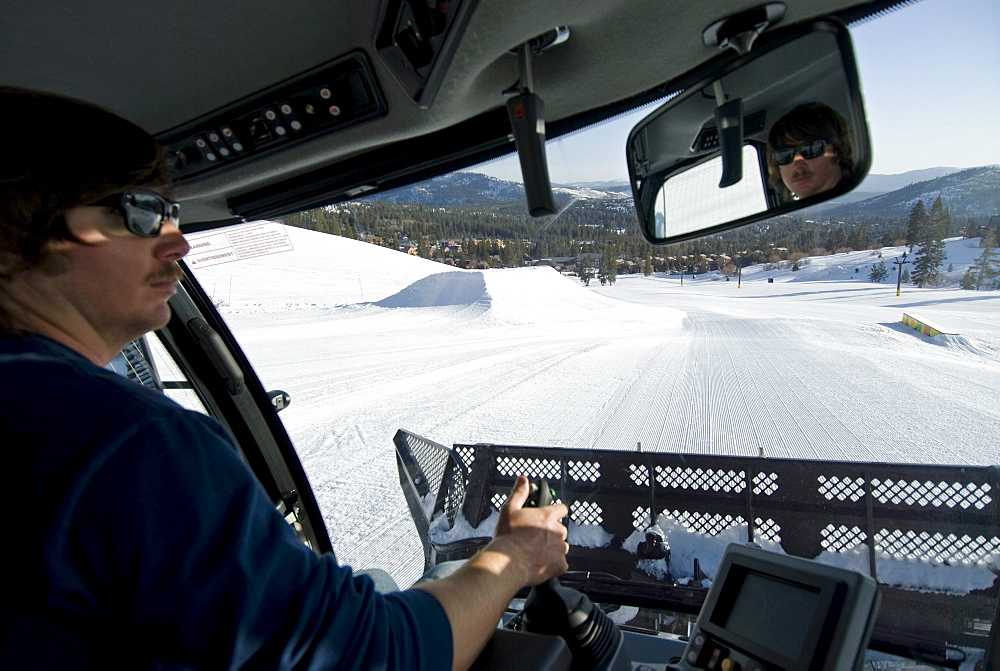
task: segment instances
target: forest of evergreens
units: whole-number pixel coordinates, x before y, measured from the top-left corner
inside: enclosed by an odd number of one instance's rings
[[[580,260],[588,258],[587,266],[599,269],[602,257],[616,259],[616,272],[705,272],[716,270],[735,273],[737,268],[762,263],[794,263],[800,258],[831,253],[914,243],[912,223],[908,218],[857,215],[836,221],[792,215],[773,218],[719,235],[662,247],[650,246],[640,235],[631,199],[578,200],[555,217],[534,219],[528,216],[523,202],[496,202],[482,205],[438,207],[428,205],[392,202],[371,198],[291,215],[282,219],[286,224],[366,241],[464,268],[515,267],[553,258],[580,269]],[[956,221],[937,213],[932,236],[937,239],[978,231],[988,222]],[[605,261],[602,280],[614,278]]]

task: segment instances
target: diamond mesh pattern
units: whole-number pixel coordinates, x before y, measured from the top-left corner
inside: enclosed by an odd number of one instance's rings
[[[656,482],[662,486],[685,489],[698,489],[708,491],[742,492],[745,488],[745,471],[702,469],[655,466],[655,472]]]
[[[453,523],[464,499],[466,487],[466,482],[461,472],[458,467],[453,467],[446,471],[445,477],[447,478],[446,485],[445,498],[443,504],[443,510],[448,515],[449,522]]]
[[[645,530],[650,524],[650,508],[646,507],[637,507],[632,513],[632,524],[634,529],[639,530]]]
[[[777,484],[778,475],[774,473],[764,474],[766,473],[757,473],[753,479],[753,493],[756,495],[762,495],[769,496],[779,489]]]
[[[762,542],[790,542],[781,535],[794,531],[817,535],[824,552],[845,553],[863,543],[880,554],[904,560],[983,565],[1000,552],[1000,533],[995,526],[995,474],[948,468],[890,470],[877,465],[856,469],[830,462],[787,466],[779,461],[712,459],[679,461],[658,455],[605,455],[564,451],[545,453],[524,448],[502,448],[477,467],[490,470],[489,505],[499,510],[508,496],[503,479],[522,474],[559,483],[579,483],[578,498],[567,496],[576,486],[564,491],[570,504],[569,520],[582,525],[611,525],[617,532],[622,522],[641,532],[662,513],[692,532],[712,537],[754,521],[754,538]],[[441,492],[440,504],[449,517],[457,516],[468,486],[442,446],[411,436],[408,445],[426,475],[432,492]],[[809,513],[802,517],[790,514],[788,521],[765,505],[751,517],[755,497],[781,499],[781,510]],[[460,465],[469,468],[478,454],[476,446],[454,446],[454,457]],[[977,523],[959,527],[951,523],[959,510],[978,511]],[[866,495],[874,506],[878,525],[870,529],[865,521]],[[618,488],[632,489],[633,497],[619,500]],[[828,501],[832,516],[825,515],[822,502]],[[906,509],[899,522],[891,512]]]
[[[1000,552],[1000,537],[987,538],[981,535],[973,538],[967,535],[959,536],[948,534],[881,529],[875,536],[875,549],[897,557],[926,559],[956,563],[982,563],[991,555]]]
[[[938,507],[945,506],[949,508],[960,507],[964,509],[971,507],[981,510],[987,507],[993,500],[988,494],[991,489],[989,484],[976,485],[971,483],[964,484],[960,483],[931,482],[880,480],[872,480],[873,496],[882,503],[888,503]]]
[[[556,479],[561,476],[561,466],[559,461],[550,459],[522,458],[503,456],[496,459],[496,467],[499,474],[507,476],[513,476],[524,475],[535,478]]]
[[[600,505],[595,502],[579,501],[574,501],[570,510],[570,519],[577,524],[601,524],[603,521],[602,513],[603,511]]]
[[[630,464],[629,468],[630,470],[630,478],[636,485],[643,486],[647,486],[650,484],[649,471],[646,465],[642,464]]]
[[[507,496],[503,494],[499,493],[495,493],[491,498],[491,504],[495,510],[499,510],[506,500]]]
[[[866,533],[856,526],[849,528],[844,525],[836,526],[830,524],[821,530],[821,546],[826,550],[832,552],[841,552],[852,548],[866,541],[867,537]]]
[[[475,449],[468,446],[456,446],[454,449],[460,461],[465,467],[468,472],[471,472],[472,465],[475,460]]]
[[[761,539],[779,543],[781,542],[780,529],[782,528],[772,519],[765,520],[761,518],[755,518],[755,536]]]
[[[586,481],[593,482],[600,478],[600,464],[595,462],[587,462],[569,461],[567,464],[569,476],[575,480],[580,481]]]
[[[428,478],[430,491],[436,494],[439,490],[448,458],[448,453],[435,444],[412,435],[407,438],[407,444],[424,474]]]
[[[701,513],[697,512],[664,510],[664,514],[683,523],[689,530],[706,535],[716,535],[734,526],[745,524],[744,518],[740,516]]]
[[[865,480],[862,478],[853,479],[845,477],[841,478],[834,476],[829,477],[821,475],[816,478],[819,483],[818,491],[828,500],[836,499],[842,501],[848,500],[855,502],[862,500],[865,495]]]

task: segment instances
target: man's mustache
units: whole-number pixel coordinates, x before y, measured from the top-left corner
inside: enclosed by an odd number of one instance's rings
[[[170,263],[169,265],[153,273],[147,277],[147,283],[154,284],[170,281],[179,281],[183,279],[183,272],[177,263]]]

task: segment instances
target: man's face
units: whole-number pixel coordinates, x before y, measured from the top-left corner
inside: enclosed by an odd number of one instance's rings
[[[121,214],[109,207],[81,206],[66,211],[65,216],[68,229],[88,245],[65,241],[52,243],[51,248],[57,268],[53,274],[35,271],[35,280],[41,284],[51,300],[48,307],[53,319],[62,319],[66,329],[93,337],[115,350],[142,334],[165,325],[169,321],[170,311],[166,301],[175,293],[180,270],[176,262],[188,252],[189,246],[175,225],[165,222],[158,236],[154,238],[137,237],[126,229]]]
[[[822,155],[809,159],[804,158],[801,154],[796,152],[791,163],[778,166],[783,181],[786,187],[800,199],[832,189],[839,183],[843,173],[838,161],[838,156],[832,144],[826,142]],[[790,140],[785,147],[795,147],[805,143],[804,141]]]

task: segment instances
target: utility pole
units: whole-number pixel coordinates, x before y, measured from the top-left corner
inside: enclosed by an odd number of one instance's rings
[[[896,296],[901,296],[901,274],[903,265],[908,264],[913,262],[906,260],[907,254],[905,251],[901,257],[894,258],[893,264],[897,266],[897,287]]]

